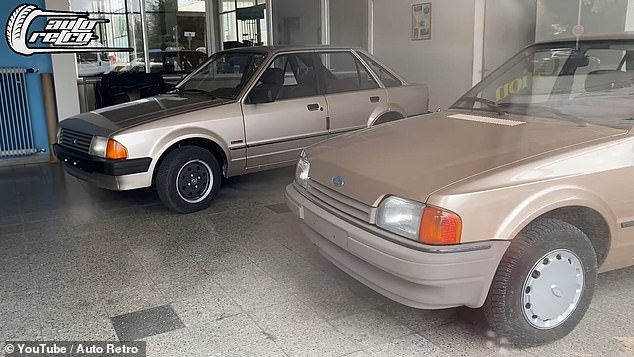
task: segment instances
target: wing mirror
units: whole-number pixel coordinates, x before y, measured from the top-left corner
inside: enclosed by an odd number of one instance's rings
[[[275,101],[273,92],[271,88],[253,88],[251,92],[248,97],[251,104],[256,104],[271,103]]]

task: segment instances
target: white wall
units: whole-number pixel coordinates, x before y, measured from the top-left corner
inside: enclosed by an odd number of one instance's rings
[[[484,52],[484,75],[495,69],[524,47],[533,43],[535,39],[536,11],[537,6],[535,1],[520,0],[487,0],[485,13]]]
[[[330,44],[335,45],[350,46],[368,48],[368,0],[330,0]]]
[[[471,87],[473,63],[474,0],[432,0],[431,40],[411,41],[412,17],[412,5],[417,2],[410,0],[374,0],[374,54],[381,60],[411,82],[427,83],[430,91],[430,110],[434,110],[438,107],[446,108]]]
[[[321,0],[273,0],[273,22],[274,38],[275,44],[321,44]],[[285,38],[285,22],[294,21],[294,18],[298,20],[295,27],[286,35],[290,38]]]
[[[62,120],[73,115],[79,114],[80,110],[78,89],[77,84],[77,71],[75,55],[71,54],[52,54],[53,75],[55,88],[58,120]],[[70,8],[69,0],[45,0],[46,9],[68,11]]]

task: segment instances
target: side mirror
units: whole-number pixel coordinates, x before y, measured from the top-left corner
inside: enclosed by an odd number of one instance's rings
[[[251,104],[256,104],[271,103],[275,101],[272,89],[270,88],[257,88],[257,87],[252,89],[252,90],[248,97]]]

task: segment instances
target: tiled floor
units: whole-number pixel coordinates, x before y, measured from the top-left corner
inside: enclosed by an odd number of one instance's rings
[[[58,166],[36,165],[0,169],[0,339],[79,340],[115,340],[119,335],[136,337],[171,330],[145,338],[150,356],[333,355],[363,356],[367,355],[482,356],[510,353],[527,356],[634,356],[634,268],[602,274],[589,314],[569,337],[553,344],[516,352],[498,344],[488,331],[479,311],[461,308],[438,311],[421,311],[393,303],[347,276],[322,258],[308,240],[301,235],[294,217],[283,207],[283,188],[292,178],[293,168],[231,179],[225,183],[215,203],[206,211],[188,215],[174,215],[165,210],[152,190],[119,193],[100,190],[65,175]]]

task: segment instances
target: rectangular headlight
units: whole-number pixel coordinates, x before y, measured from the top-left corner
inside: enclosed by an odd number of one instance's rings
[[[419,236],[420,225],[424,204],[394,196],[390,196],[381,202],[377,212],[377,226],[391,232],[412,240],[418,240]]]
[[[99,136],[93,136],[92,140],[90,145],[89,154],[92,155],[104,158],[106,157],[106,150],[108,142],[108,138]]]
[[[307,188],[309,179],[310,163],[304,151],[301,152],[300,158],[297,164],[296,171],[296,180],[302,187]]]

